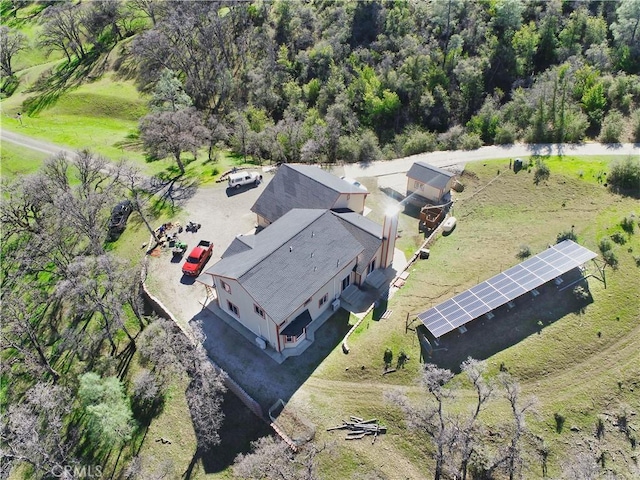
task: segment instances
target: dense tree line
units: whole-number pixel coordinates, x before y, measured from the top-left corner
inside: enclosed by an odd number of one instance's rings
[[[171,110],[156,109],[140,123],[150,157],[172,156],[180,164],[180,153],[209,145],[210,157],[218,141],[257,161],[351,162],[406,155],[437,149],[467,148],[516,142],[578,142],[588,137],[610,142],[640,139],[640,98],[640,4],[635,0],[606,1],[516,0],[475,1],[455,0],[387,0],[293,2],[284,0],[245,2],[229,1],[102,0],[91,2],[39,2],[42,31],[37,45],[47,51],[60,50],[69,64],[106,53],[121,40],[133,36],[123,47],[123,55],[132,57],[139,89],[152,93],[171,85],[187,99],[171,105]],[[11,77],[11,58],[24,47],[24,36],[3,26],[2,70]],[[153,139],[166,133],[175,141],[160,147]],[[182,137],[185,147],[174,146]]]
[[[270,161],[364,161],[443,148],[474,148],[484,144],[515,142],[579,142],[588,136],[614,142],[626,139],[627,124],[637,129],[640,94],[638,24],[640,6],[633,0],[617,2],[575,2],[502,0],[490,2],[438,1],[286,2],[179,2],[153,18],[152,27],[135,38],[132,50],[139,63],[138,78],[140,89],[152,91],[165,72],[172,71],[200,114],[226,126],[228,143],[239,153]],[[148,123],[167,114],[152,113],[142,125],[143,133]]]

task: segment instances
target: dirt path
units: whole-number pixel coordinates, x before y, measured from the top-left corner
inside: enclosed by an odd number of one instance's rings
[[[388,175],[407,172],[415,161],[422,161],[440,167],[445,167],[464,164],[470,162],[501,158],[527,157],[533,155],[569,155],[578,156],[601,155],[611,156],[628,155],[640,155],[640,144],[612,144],[586,143],[584,144],[517,144],[505,146],[486,146],[472,151],[439,151],[420,154],[388,161],[378,161],[365,164],[346,164],[344,168],[346,177],[357,178]]]
[[[31,137],[2,129],[0,129],[0,139],[14,144],[23,147],[53,156],[62,151],[68,154],[73,154],[73,150],[45,141],[35,139]]]

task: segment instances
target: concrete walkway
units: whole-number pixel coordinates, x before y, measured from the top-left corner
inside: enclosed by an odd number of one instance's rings
[[[591,155],[624,156],[629,155],[640,156],[640,144],[615,144],[611,145],[596,143],[586,143],[584,144],[519,144],[500,146],[488,146],[469,151],[441,151],[419,154],[393,160],[386,160],[367,163],[350,164],[344,165],[344,175],[351,178],[377,177],[407,172],[413,163],[417,161],[422,161],[438,167],[450,167],[456,165],[462,166],[469,162],[503,158],[528,157],[534,155],[560,155],[587,156]]]

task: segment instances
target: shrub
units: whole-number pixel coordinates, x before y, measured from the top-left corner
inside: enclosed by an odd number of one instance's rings
[[[350,136],[343,136],[339,138],[338,153],[338,157],[342,160],[347,163],[354,163],[358,161],[359,150],[359,146],[357,138]]]
[[[639,256],[635,256],[633,257],[636,265],[638,267],[640,267],[640,254]]]
[[[573,294],[576,299],[580,301],[588,300],[589,296],[589,291],[583,287],[579,285],[578,285],[573,288]]]
[[[416,154],[435,151],[437,147],[437,138],[435,133],[422,131],[416,128],[413,128],[408,131],[404,137],[404,143],[402,146],[402,152],[404,156],[408,156]]]
[[[401,352],[400,350],[399,356],[397,362],[397,368],[404,368],[404,366],[409,359],[408,355],[402,350]]]
[[[514,143],[517,139],[517,129],[512,123],[506,123],[503,125],[496,127],[495,143],[501,145],[506,144],[510,144]]]
[[[636,142],[640,142],[640,109],[636,109],[632,116],[632,130],[633,140]]]
[[[459,125],[454,125],[446,132],[439,134],[438,137],[439,147],[443,150],[454,150],[458,149],[460,138],[464,134],[463,128]]]
[[[608,176],[608,181],[610,188],[616,191],[629,192],[635,195],[640,195],[640,159],[633,159],[632,157],[628,157],[622,162],[618,162],[614,163]]]
[[[611,239],[604,237],[606,238],[601,239],[598,246],[601,253],[605,254],[604,253],[611,250],[613,246],[610,240]]]
[[[465,150],[472,150],[480,148],[483,144],[482,140],[479,134],[475,133],[466,133],[461,135],[459,141],[459,147]]]
[[[390,366],[393,360],[393,352],[388,348],[386,348],[384,354],[383,359],[386,367]]]
[[[554,417],[556,425],[556,431],[557,433],[561,433],[565,422],[565,417],[561,414],[556,412],[555,414],[554,412]]]
[[[629,234],[633,234],[634,233],[635,225],[634,219],[631,217],[626,217],[621,221],[620,225],[623,230]]]
[[[617,232],[611,235],[611,239],[616,243],[620,245],[624,245],[626,243],[626,239],[624,235],[619,232]]]
[[[19,79],[14,75],[4,78],[0,84],[0,97],[3,98],[10,97],[16,90],[19,85]]]
[[[367,130],[361,134],[359,141],[359,150],[358,161],[361,162],[366,163],[381,159],[383,157],[382,152],[379,146],[378,139],[373,131]]]
[[[604,436],[605,430],[604,422],[602,418],[598,417],[596,424],[596,435],[598,439],[600,439]]]
[[[619,143],[624,127],[624,119],[622,113],[616,110],[612,110],[605,118],[602,125],[600,136],[600,141],[607,143]]]
[[[519,259],[523,259],[527,258],[532,255],[531,254],[531,250],[529,246],[527,245],[522,245],[519,250],[516,256]]]
[[[548,167],[542,160],[538,159],[536,162],[536,167],[534,173],[534,182],[537,186],[540,182],[548,180],[550,176],[550,171]]]
[[[618,265],[618,261],[617,257],[612,250],[608,250],[602,253],[602,255],[604,260],[607,265],[611,266],[614,270],[617,269]]]
[[[556,243],[560,243],[565,240],[571,240],[575,242],[577,242],[577,236],[574,232],[573,230],[574,229],[561,232],[557,235],[556,239]]]
[[[578,110],[574,111],[567,111],[565,118],[564,141],[571,143],[572,142],[579,142],[584,139],[589,123],[587,116]]]

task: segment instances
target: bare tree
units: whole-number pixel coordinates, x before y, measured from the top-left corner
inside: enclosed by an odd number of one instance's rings
[[[163,0],[131,0],[128,4],[129,8],[138,10],[146,15],[151,20],[154,27],[167,13],[170,2]]]
[[[291,112],[286,112],[284,117],[276,126],[278,139],[282,146],[286,160],[289,162],[299,162],[301,158],[301,149],[307,139],[304,127],[303,122],[295,117]]]
[[[218,115],[213,114],[208,117],[207,126],[210,132],[209,139],[208,158],[209,162],[213,160],[213,150],[217,143],[221,141],[227,141],[229,138],[229,130],[222,118]]]
[[[224,417],[221,407],[224,393],[226,391],[224,374],[216,371],[201,344],[204,339],[201,329],[196,325],[192,326],[195,338],[190,339],[170,321],[156,318],[141,334],[137,343],[143,364],[151,367],[150,371],[155,374],[162,385],[179,375],[187,374],[190,380],[186,393],[186,396],[198,442],[199,450],[206,451],[220,442],[218,432]]]
[[[235,112],[232,117],[232,124],[233,132],[231,138],[232,145],[235,151],[243,156],[243,161],[246,162],[248,137],[250,131],[250,127],[245,115],[241,112]]]
[[[409,428],[425,433],[432,441],[434,448],[433,456],[435,461],[434,480],[440,480],[445,472],[447,457],[456,444],[457,428],[445,411],[445,401],[454,398],[454,390],[449,383],[454,374],[449,370],[440,368],[432,364],[426,364],[420,376],[420,381],[423,386],[430,394],[432,401],[421,405],[412,405],[405,396],[395,393],[387,394],[390,400],[400,406],[405,414]]]
[[[83,44],[86,39],[86,33],[83,27],[84,5],[76,5],[70,2],[63,2],[48,7],[43,14],[44,26],[40,38],[39,44],[49,53],[54,50],[61,50],[67,58],[68,63],[71,61],[71,55],[76,55],[79,59],[83,59],[86,55],[86,51]]]
[[[23,463],[31,465],[37,473],[46,475],[63,465],[72,465],[74,461],[70,454],[74,436],[69,433],[64,418],[71,410],[71,398],[69,392],[63,387],[45,383],[38,383],[27,391],[22,401],[17,404],[10,405],[2,418],[0,452],[3,458],[0,474],[5,479],[13,466]]]
[[[140,173],[138,169],[129,166],[123,170],[123,185],[131,199],[133,208],[140,216],[147,229],[156,243],[159,241],[156,231],[151,225],[148,217],[147,208],[152,193],[148,187],[148,181]]]
[[[3,76],[11,77],[14,73],[11,65],[13,57],[20,51],[25,49],[27,39],[25,35],[4,25],[0,26],[0,66]]]
[[[485,378],[487,368],[486,362],[473,359],[470,357],[462,363],[461,368],[474,388],[477,398],[475,408],[472,412],[471,416],[464,422],[463,427],[458,435],[458,449],[461,457],[460,470],[461,479],[466,480],[468,472],[469,463],[476,447],[482,443],[482,433],[477,424],[478,416],[493,394],[494,388],[492,383],[488,382]]]
[[[159,159],[172,155],[182,175],[186,172],[181,157],[183,152],[190,151],[195,157],[199,148],[204,145],[209,135],[208,129],[204,125],[200,114],[194,108],[186,108],[176,111],[151,113],[143,118],[140,123],[141,135],[145,149],[154,157]]]
[[[58,282],[56,286],[56,296],[68,302],[70,311],[80,316],[84,316],[92,321],[97,321],[104,335],[108,339],[112,349],[111,354],[117,353],[117,346],[115,342],[115,335],[117,331],[123,330],[133,343],[133,338],[124,324],[125,316],[122,305],[130,295],[132,288],[132,282],[138,282],[139,276],[132,274],[129,264],[111,255],[77,257],[68,267],[64,279]]]
[[[51,298],[37,285],[24,279],[16,283],[11,289],[3,289],[1,309],[3,324],[0,330],[0,342],[3,350],[10,351],[12,356],[6,362],[12,366],[13,374],[26,373],[33,378],[37,378],[44,374],[49,374],[55,383],[60,376],[59,372],[54,368],[50,351],[50,343],[56,342],[58,335],[50,329],[49,315],[58,308],[56,301]]]
[[[139,81],[145,87],[155,82],[163,68],[168,68],[184,75],[186,92],[193,100],[197,108],[208,113],[225,113],[241,90],[240,80],[248,69],[247,65],[253,38],[251,34],[252,21],[246,5],[242,3],[219,1],[199,2],[186,1],[174,3],[169,13],[150,30],[135,40],[133,51],[140,62]],[[223,6],[226,10],[224,15],[219,14]]]
[[[504,387],[506,399],[509,403],[513,417],[513,423],[510,441],[506,448],[506,452],[498,462],[504,465],[510,480],[519,477],[524,463],[523,450],[523,438],[528,432],[526,425],[526,413],[534,409],[538,400],[534,397],[521,398],[521,388],[516,379],[506,372],[501,372],[498,378],[499,383]]]
[[[317,457],[324,449],[312,443],[306,445],[295,454],[287,444],[272,437],[263,437],[251,443],[252,450],[250,454],[239,454],[234,461],[233,474],[239,478],[255,480],[278,480],[282,479],[293,480],[316,480],[320,478],[317,468]]]
[[[46,201],[43,195],[43,191],[46,187],[46,180],[39,174],[18,176],[15,181],[9,184],[5,182],[2,188],[4,194],[0,200],[0,219],[3,229],[3,235],[6,243],[8,238],[25,234],[36,234],[41,231],[43,211]]]
[[[219,430],[222,424],[224,417],[222,410],[223,393],[227,390],[224,384],[224,375],[217,372],[204,352],[198,349],[201,353],[197,355],[194,364],[194,371],[190,374],[191,380],[186,391],[186,397],[197,439],[199,451],[207,451],[220,442]]]

